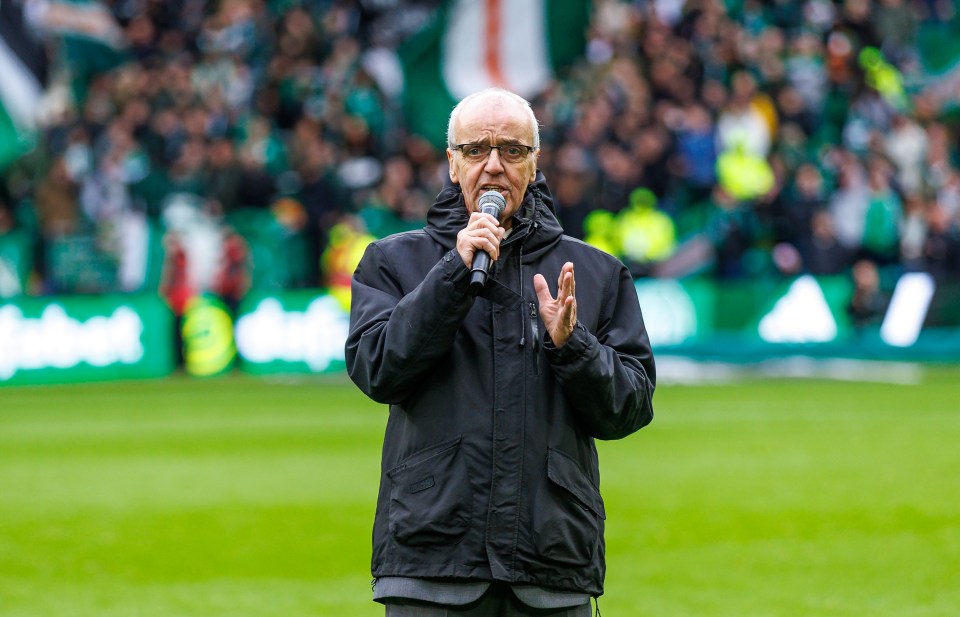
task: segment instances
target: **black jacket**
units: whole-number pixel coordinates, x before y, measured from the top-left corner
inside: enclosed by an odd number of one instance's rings
[[[446,186],[431,209],[425,229],[391,236],[369,246],[353,277],[350,330],[345,348],[350,378],[371,398],[390,405],[381,464],[382,472],[373,538],[372,575],[492,580],[541,585],[601,595],[605,567],[603,533],[605,515],[594,439],[616,439],[631,434],[651,421],[656,372],[632,278],[618,259],[562,234],[544,178],[538,171],[482,294],[475,298],[468,293],[468,271],[455,249],[456,234],[469,220],[458,186]],[[539,319],[533,274],[543,273],[556,296],[556,280],[565,261],[574,262],[579,325],[565,346],[554,348]]]

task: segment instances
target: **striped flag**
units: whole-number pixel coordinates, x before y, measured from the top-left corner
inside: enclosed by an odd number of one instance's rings
[[[8,0],[0,0],[0,172],[32,146],[38,118],[39,103],[43,95],[46,77],[46,57],[42,43],[34,37],[31,30],[25,26],[21,4]]]
[[[503,87],[529,99],[535,96],[551,83],[558,71],[583,55],[590,12],[589,0],[449,0],[436,13],[431,23],[401,47],[400,55],[404,68],[404,112],[411,131],[424,137],[439,147],[445,144],[446,121],[452,108],[458,100],[478,90],[493,86]]]
[[[38,7],[31,11],[30,20],[49,37],[61,40],[60,54],[71,76],[72,96],[80,103],[85,99],[88,84],[94,76],[112,70],[127,60],[125,35],[106,2],[99,0],[45,0],[37,3]]]
[[[0,171],[31,148],[42,110],[46,84],[46,55],[44,40],[58,39],[60,51],[73,79],[74,96],[82,102],[87,81],[95,74],[112,69],[125,59],[123,33],[108,7],[98,0],[47,0],[31,3],[20,0],[0,0]],[[29,12],[23,8],[29,4]]]

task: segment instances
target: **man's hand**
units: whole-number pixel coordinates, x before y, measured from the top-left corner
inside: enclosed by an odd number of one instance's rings
[[[547,283],[543,275],[539,274],[534,275],[534,286],[538,297],[540,314],[541,318],[554,345],[559,348],[568,341],[577,322],[577,310],[575,294],[574,268],[572,262],[568,262],[563,265],[558,280],[558,295],[555,300],[551,295]]]
[[[456,248],[464,263],[469,270],[472,266],[474,256],[478,250],[487,252],[493,262],[499,258],[499,245],[505,231],[499,224],[494,216],[478,212],[472,212],[467,227],[458,232]]]

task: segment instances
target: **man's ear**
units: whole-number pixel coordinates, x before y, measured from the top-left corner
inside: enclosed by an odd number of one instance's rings
[[[446,153],[448,160],[448,170],[449,176],[451,180],[454,184],[459,184],[457,172],[452,151],[448,148],[446,149]]]
[[[535,152],[535,163],[530,173],[530,176],[528,180],[528,184],[533,184],[536,179],[536,174],[538,167],[538,163],[540,154],[540,150],[538,148]]]

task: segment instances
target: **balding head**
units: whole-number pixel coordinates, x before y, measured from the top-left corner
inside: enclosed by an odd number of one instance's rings
[[[469,95],[461,100],[453,109],[449,118],[447,132],[447,144],[450,149],[457,145],[457,122],[462,110],[477,105],[481,105],[491,109],[500,106],[512,106],[522,110],[528,116],[532,133],[532,144],[535,148],[539,148],[539,127],[534,113],[528,101],[513,92],[500,88],[488,88]]]

